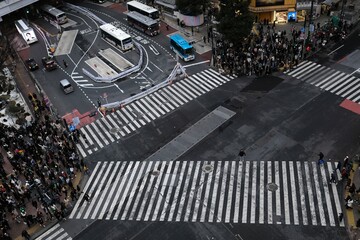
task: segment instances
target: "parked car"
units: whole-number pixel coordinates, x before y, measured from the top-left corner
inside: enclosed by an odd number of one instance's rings
[[[47,71],[55,70],[57,67],[57,65],[53,58],[49,57],[43,57],[42,60],[43,65]]]
[[[33,71],[39,68],[38,64],[36,62],[33,58],[29,58],[31,59],[27,59],[25,62],[25,63],[27,67],[30,71]]]

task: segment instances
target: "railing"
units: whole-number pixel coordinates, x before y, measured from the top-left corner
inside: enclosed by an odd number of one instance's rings
[[[161,83],[154,86],[145,91],[139,93],[124,100],[106,104],[102,105],[103,111],[107,111],[115,108],[122,107],[145,96],[171,84],[172,84],[173,81],[177,81],[181,79],[186,77],[186,75],[185,68],[179,63],[177,63],[172,71],[168,77],[162,82]]]

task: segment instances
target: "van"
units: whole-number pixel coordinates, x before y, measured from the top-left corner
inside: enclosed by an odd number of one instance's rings
[[[66,79],[64,79],[60,81],[60,86],[62,89],[66,94],[70,93],[74,91],[73,87],[70,82]]]

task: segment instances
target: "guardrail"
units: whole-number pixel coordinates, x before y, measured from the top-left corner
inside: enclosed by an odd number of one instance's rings
[[[137,42],[133,41],[135,46],[136,46],[139,51],[140,55],[140,57],[139,61],[137,65],[118,74],[114,76],[110,77],[102,77],[96,76],[94,75],[84,68],[82,69],[83,73],[93,80],[93,81],[101,83],[110,83],[114,82],[131,74],[140,70],[143,62],[143,52],[141,46]],[[90,18],[98,22],[102,25],[106,23],[106,22],[91,12],[84,8],[68,3],[66,3],[66,7],[67,7],[82,13]]]
[[[83,73],[93,80],[93,81],[103,83],[110,83],[114,82],[131,74],[140,70],[143,63],[143,52],[140,44],[134,41],[133,41],[135,46],[136,46],[139,51],[140,55],[140,58],[138,64],[133,67],[126,70],[114,76],[110,77],[103,77],[95,76],[87,70],[83,68],[82,69]]]
[[[168,77],[162,82],[150,88],[145,91],[139,93],[124,100],[106,104],[102,105],[101,109],[99,109],[103,112],[112,110],[116,108],[123,107],[128,104],[141,98],[156,91],[173,83],[173,81],[178,81],[186,77],[187,75],[184,67],[179,63],[177,63],[172,71]]]
[[[71,9],[76,10],[82,13],[92,19],[100,23],[100,24],[104,24],[107,23],[96,15],[84,8],[79,6],[74,5],[69,3],[65,3],[65,6]]]

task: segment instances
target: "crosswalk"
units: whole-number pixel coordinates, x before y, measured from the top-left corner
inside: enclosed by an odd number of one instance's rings
[[[337,186],[329,183],[330,175],[336,164],[329,162],[323,165],[318,166],[317,162],[283,161],[235,161],[156,161],[98,162],[83,191],[91,197],[90,202],[85,201],[81,195],[69,217],[71,219],[91,219],[114,220],[190,222],[211,222],[267,224],[304,225],[337,226],[344,226],[344,222],[339,222],[338,216],[342,211]]]
[[[88,79],[83,76],[83,75],[78,72],[73,72],[71,76],[71,77],[76,84],[81,87],[90,87],[94,86],[94,84],[90,82],[89,81]]]
[[[36,240],[49,240],[53,239],[60,240],[72,240],[72,236],[71,238],[66,231],[57,223],[58,224],[56,224],[48,230],[36,238]]]
[[[92,123],[79,129],[84,137],[80,137],[77,147],[82,156],[85,157],[93,153],[115,141],[130,134],[131,133],[176,109],[188,102],[216,88],[235,78],[231,76],[224,76],[212,69],[208,69],[190,76],[183,80],[174,83],[125,106],[119,110],[115,111]]]
[[[286,74],[297,78],[301,80],[309,83],[315,86],[357,103],[360,103],[360,79],[357,78],[349,74],[333,69],[311,61],[304,61],[298,65],[296,69],[285,71]]]

